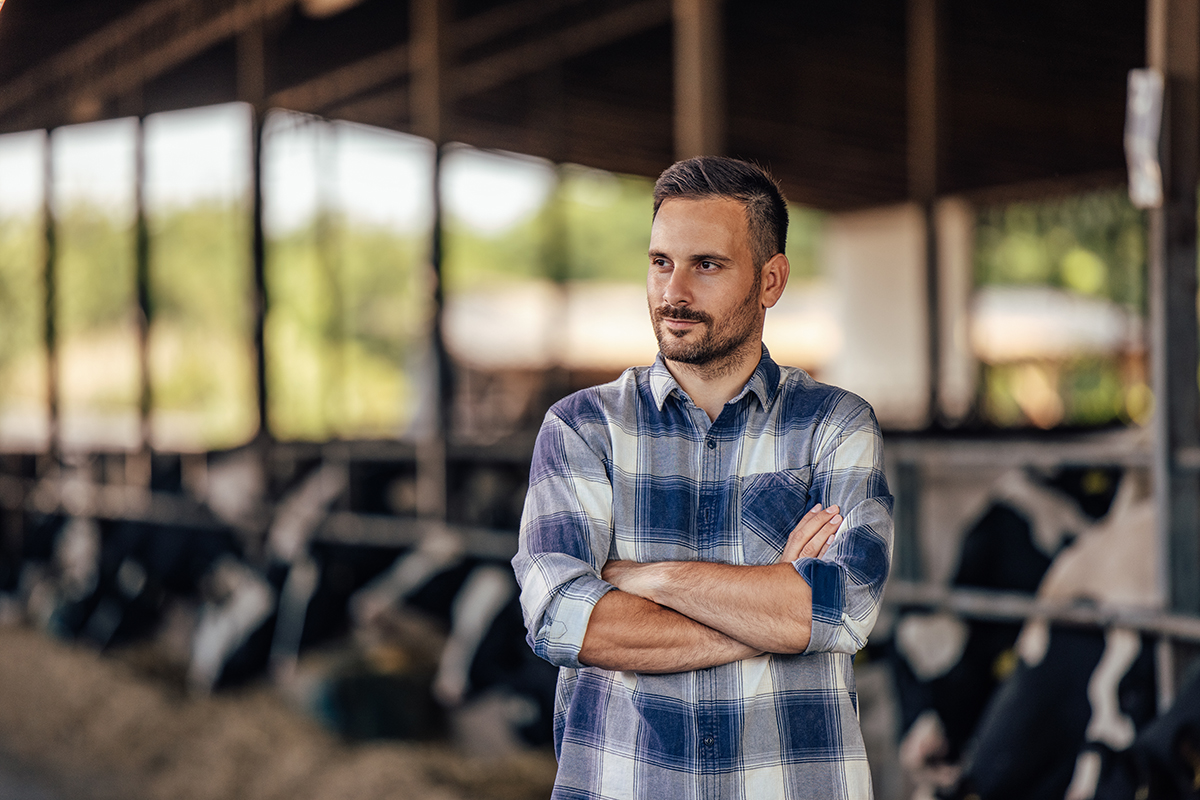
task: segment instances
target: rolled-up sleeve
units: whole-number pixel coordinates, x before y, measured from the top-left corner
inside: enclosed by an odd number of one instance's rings
[[[813,488],[818,503],[840,506],[844,521],[825,558],[802,558],[793,563],[812,588],[812,628],[808,653],[825,652],[855,653],[864,646],[878,615],[883,591],[890,569],[893,541],[893,498],[889,492],[883,466],[882,437],[873,412],[866,402],[849,393],[842,395],[823,424],[815,445],[816,457],[813,466]]]
[[[598,576],[606,560],[612,538],[612,487],[604,457],[551,409],[544,421],[535,445],[529,486],[521,522],[518,552],[512,563],[521,591],[520,599],[529,644],[538,656],[558,666],[581,668],[578,657],[590,616],[597,601],[613,587]]]

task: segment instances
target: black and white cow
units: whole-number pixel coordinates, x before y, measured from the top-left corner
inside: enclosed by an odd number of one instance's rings
[[[362,625],[403,607],[448,608],[447,635],[437,661],[431,689],[440,704],[451,713],[469,715],[473,704],[491,699],[500,727],[510,727],[524,743],[537,746],[549,744],[557,669],[535,656],[527,645],[515,579],[508,563],[467,556],[451,531],[442,536],[429,538],[419,547],[395,561],[394,566],[356,594],[351,602]],[[435,600],[431,607],[428,591],[440,581],[453,593],[450,602]]]
[[[960,779],[946,797],[1009,798],[1087,800],[1095,795],[1104,767],[1103,754],[1127,750],[1155,717],[1157,696],[1152,640],[1134,630],[1113,627],[1106,630],[1053,624],[1032,618],[1023,627],[1016,645],[1018,664],[990,701],[967,747]],[[1109,515],[1080,533],[1056,558],[1039,586],[1037,598],[1047,603],[1083,603],[1129,607],[1160,608],[1162,599],[1156,572],[1155,513],[1143,480],[1137,475],[1127,477]]]
[[[308,457],[268,477],[262,452],[252,446],[207,456],[195,524],[136,522],[68,515],[29,515],[20,553],[4,554],[1,591],[19,600],[5,601],[59,636],[85,640],[103,649],[159,634],[168,618],[176,629],[170,640],[184,643],[187,687],[202,693],[269,673],[287,686],[303,653],[318,653],[319,700],[310,705],[349,737],[395,736],[420,737],[438,733],[447,710],[467,710],[483,697],[501,698],[502,717],[523,741],[542,745],[550,736],[555,670],[534,656],[525,644],[515,581],[505,558],[473,555],[451,525],[413,547],[323,541],[317,534],[334,509],[393,513],[411,474],[411,464],[371,462],[365,469],[347,462]],[[457,489],[472,499],[455,507],[475,527],[515,526],[524,471],[505,466],[467,465],[479,475],[457,475]],[[186,495],[177,467],[173,481],[152,483],[154,493]],[[83,495],[95,489],[93,471],[85,465],[73,479]],[[370,629],[375,619],[390,610],[392,629],[377,637]],[[430,635],[402,640],[421,626]]]
[[[1095,800],[1195,800],[1200,797],[1200,671],[1194,671],[1191,679],[1179,692],[1171,708],[1144,727],[1138,734],[1130,747],[1122,751],[1107,753],[1098,779]]]
[[[264,649],[258,658],[247,658],[243,651],[251,634],[263,625],[274,609],[274,591],[260,571],[247,562],[239,523],[226,512],[246,510],[246,497],[262,487],[242,452],[216,457],[216,468],[211,470],[213,503],[173,522],[150,522],[66,513],[43,514],[28,512],[25,521],[25,545],[16,594],[26,617],[57,636],[85,641],[104,649],[157,636],[165,624],[182,624],[184,638],[190,640],[188,681],[192,688],[209,691],[220,681],[234,655],[240,655],[246,672],[260,672],[266,662]],[[85,497],[104,487],[93,483],[91,463],[64,466],[63,473],[43,482],[33,490]],[[183,494],[178,472],[155,465],[150,489],[161,495]]]
[[[367,650],[399,646],[409,650],[408,664],[420,673],[432,641],[420,631],[433,628],[437,648],[426,686],[401,674],[381,675],[352,655],[325,667],[322,677],[302,679],[304,702],[333,727],[356,739],[375,731],[388,736],[426,736],[439,727],[436,719],[399,722],[374,716],[364,705],[379,705],[381,696],[405,692],[408,705],[425,707],[427,717],[470,715],[481,701],[492,701],[493,718],[483,721],[497,729],[497,738],[508,738],[510,728],[523,743],[542,745],[550,738],[556,670],[534,656],[526,645],[515,580],[507,560],[474,555],[453,526],[431,526],[418,546],[401,550],[313,541],[313,536],[334,502],[349,489],[349,476],[344,467],[328,463],[311,471],[280,504],[268,536],[268,549],[276,560],[288,563],[288,575],[282,587],[272,660],[276,679],[290,684],[302,651],[336,634],[353,633],[354,647]],[[471,522],[513,523],[512,514],[492,506],[512,506],[512,488],[484,468],[481,479],[466,478],[464,488],[475,506],[468,510]],[[384,493],[404,495],[379,484]]]
[[[890,644],[902,736],[899,758],[919,796],[928,796],[936,788],[951,785],[957,777],[960,761],[988,704],[1018,663],[1014,647],[1021,629],[1020,622],[965,621],[951,614],[901,610],[895,623]],[[1119,475],[1113,470],[1064,470],[1049,478],[1019,469],[1005,475],[993,486],[984,510],[963,538],[957,567],[950,584],[955,587],[1034,593],[1057,553],[1083,531],[1090,530],[1111,503]]]

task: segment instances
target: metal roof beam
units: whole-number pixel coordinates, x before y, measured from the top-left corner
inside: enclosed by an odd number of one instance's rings
[[[162,0],[144,5],[10,82],[0,97],[0,114],[16,121],[15,127],[42,127],[45,117],[32,109],[41,99],[58,97],[66,117],[81,122],[98,115],[105,101],[123,95],[215,45],[261,26],[267,20],[295,4],[296,0]],[[464,64],[454,65],[454,53],[500,39],[573,6],[583,5],[581,0],[566,0],[551,4],[535,0],[525,0],[449,24],[445,97],[448,102],[488,90],[670,21],[670,0],[641,0]],[[411,75],[412,48],[406,42],[271,95],[268,104],[315,113],[325,113],[353,99],[361,98]]]
[[[449,90],[452,99],[478,94],[508,82],[537,72],[561,62],[627,38],[666,23],[671,19],[669,0],[640,0],[640,1],[547,35],[541,38],[451,70]]]
[[[140,8],[9,83],[0,98],[0,116],[9,115],[41,98],[51,97],[72,100],[80,121],[86,121],[88,101],[117,97],[203,52],[213,45],[260,24],[294,4],[294,0],[163,0]],[[31,127],[40,127],[28,111]]]
[[[270,99],[270,105],[315,113],[327,113],[334,108],[345,107],[382,88],[408,78],[411,65],[410,43],[404,42],[273,94]],[[510,35],[566,7],[581,4],[585,0],[562,0],[558,3],[548,3],[543,0],[520,0],[465,19],[449,23],[449,32],[446,37],[447,57],[452,63],[457,53]],[[407,103],[407,92],[398,95]],[[362,101],[373,107],[371,100]]]

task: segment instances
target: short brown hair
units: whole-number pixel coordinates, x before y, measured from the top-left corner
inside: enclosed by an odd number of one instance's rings
[[[733,199],[742,203],[746,211],[752,253],[759,268],[776,254],[785,252],[788,218],[786,201],[776,181],[761,167],[742,160],[716,156],[703,156],[677,162],[662,173],[656,182],[653,196],[655,217],[664,201],[670,199],[694,199],[713,197]]]

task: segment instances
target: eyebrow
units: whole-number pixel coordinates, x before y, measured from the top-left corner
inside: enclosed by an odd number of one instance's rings
[[[686,260],[691,262],[712,261],[716,261],[726,263],[732,263],[732,259],[727,256],[719,254],[703,254],[694,254],[687,257]],[[651,250],[648,254],[649,258],[660,257],[665,258],[671,261],[671,257],[665,252],[658,250]]]

